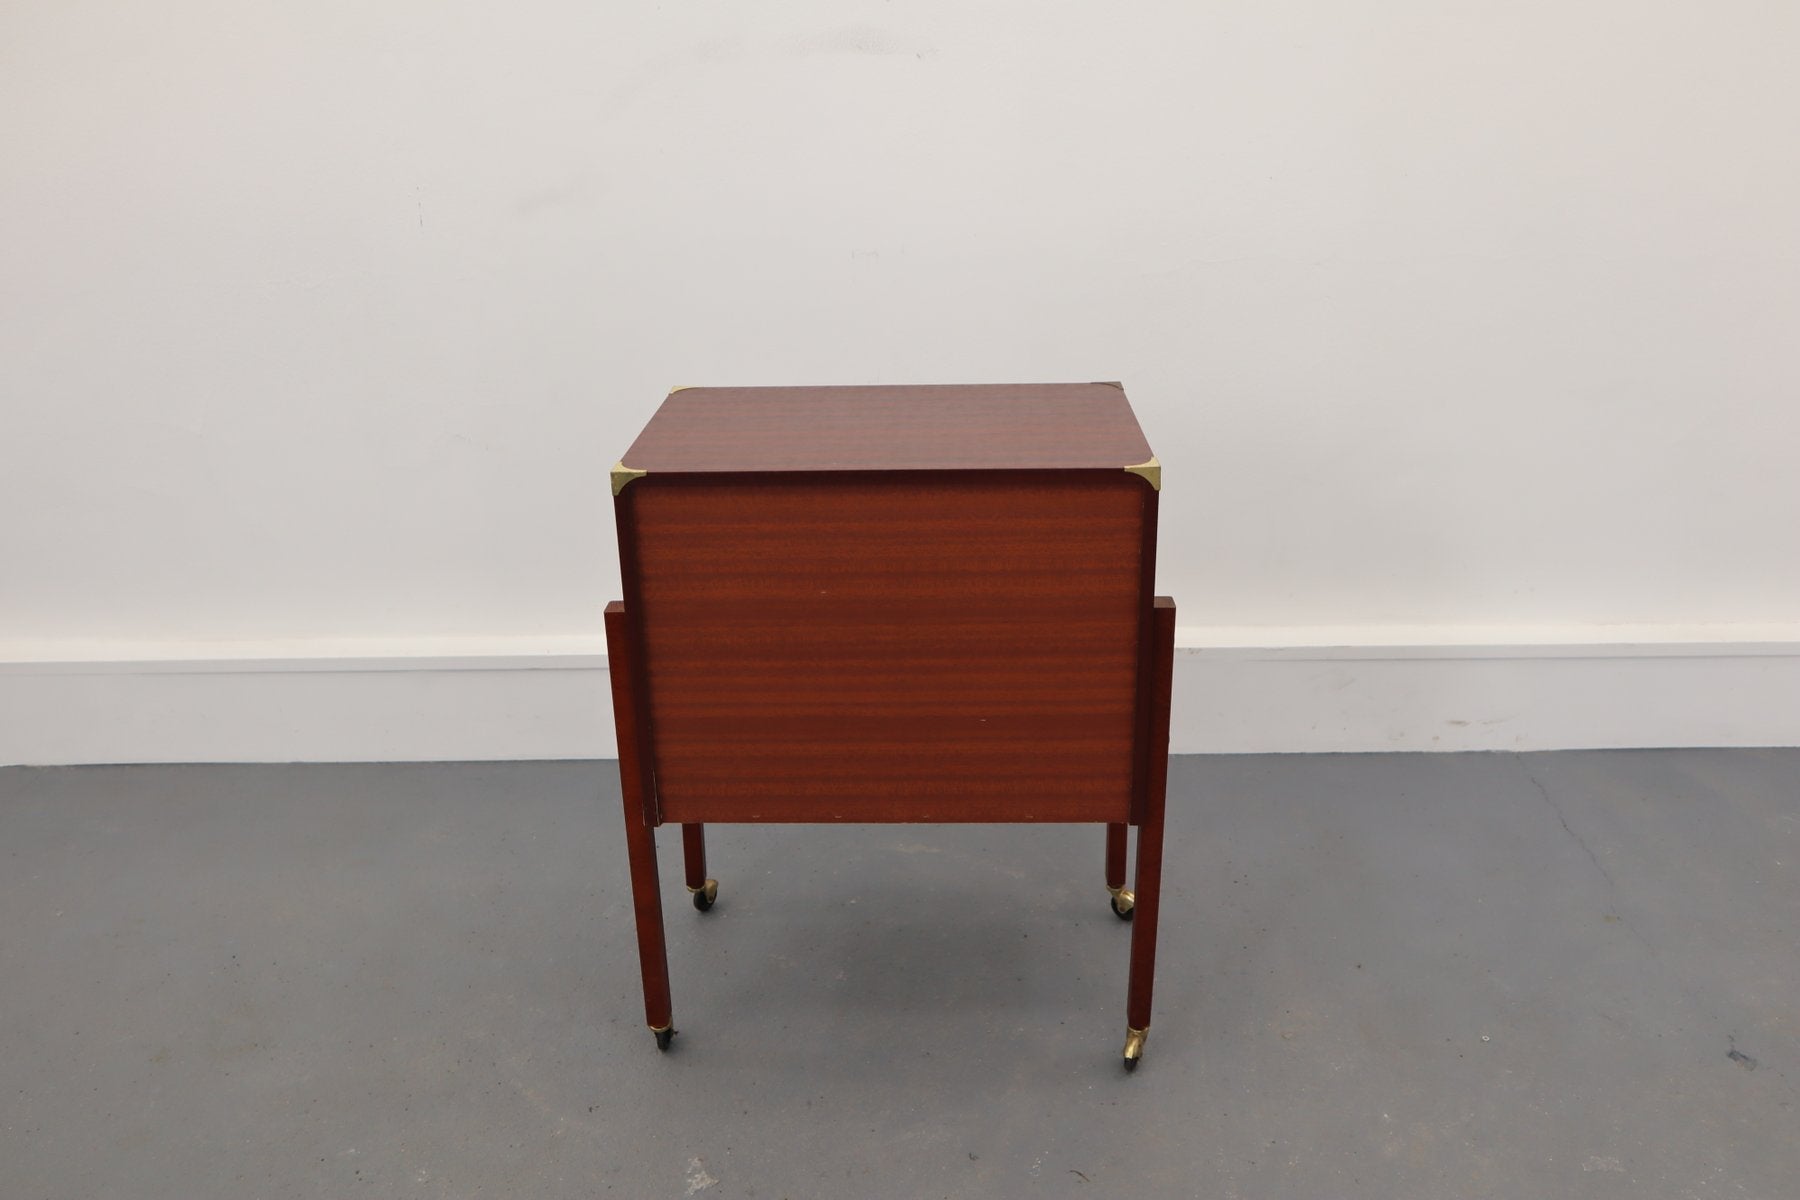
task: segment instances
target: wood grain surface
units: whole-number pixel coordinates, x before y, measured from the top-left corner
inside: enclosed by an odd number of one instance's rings
[[[943,385],[874,387],[685,388],[670,394],[622,459],[629,468],[651,472],[699,472],[1003,469],[1117,469],[1147,461],[1152,453],[1119,384]]]
[[[671,1026],[671,1000],[657,858],[654,838],[653,785],[643,752],[644,740],[641,706],[635,685],[634,642],[629,619],[621,602],[612,602],[604,612],[621,779],[621,793],[647,1024],[654,1030]]]
[[[1148,1029],[1151,1022],[1163,858],[1174,644],[1177,610],[1172,597],[1153,598],[1151,710],[1149,716],[1149,775],[1144,790],[1144,805],[1139,832],[1134,880],[1135,903],[1127,1001],[1127,1028]]]
[[[948,473],[890,476],[874,473],[709,481],[697,476],[638,479],[618,499],[627,599],[641,643],[646,714],[659,817],[666,821],[1126,821],[1131,814],[1138,743],[1140,645],[1151,613],[1142,554],[1155,494],[1142,478],[1116,471]]]

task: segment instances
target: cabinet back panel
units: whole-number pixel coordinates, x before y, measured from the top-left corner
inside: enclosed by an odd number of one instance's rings
[[[1125,472],[1042,474],[957,472],[908,477],[860,473],[727,482],[647,476],[621,495],[622,546],[635,559],[633,608],[641,641],[658,802],[665,821],[1017,821],[1125,821],[1130,810],[1140,637],[1148,607],[1142,562],[1148,486]]]

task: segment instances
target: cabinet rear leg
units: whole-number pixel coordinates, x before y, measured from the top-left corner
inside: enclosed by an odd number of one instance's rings
[[[704,824],[682,824],[685,877],[686,887],[692,897],[695,908],[702,912],[708,911],[716,900],[718,889],[718,881],[707,876]]]
[[[1130,921],[1134,910],[1135,892],[1126,888],[1127,826],[1122,823],[1109,823],[1106,827],[1106,887],[1111,896],[1111,910],[1122,920]]]
[[[1136,854],[1135,920],[1132,935],[1127,1008],[1128,1028],[1123,1054],[1125,1069],[1135,1070],[1142,1056],[1150,1025],[1163,859],[1175,613],[1173,600],[1156,596],[1153,606],[1154,626],[1154,668],[1147,780]]]

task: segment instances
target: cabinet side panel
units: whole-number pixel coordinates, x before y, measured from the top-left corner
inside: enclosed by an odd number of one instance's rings
[[[635,554],[656,782],[663,817],[668,821],[1126,820],[1131,806],[1138,655],[1144,597],[1140,572],[1146,488],[1134,476],[1093,474],[898,480],[849,474],[778,482],[633,483]]]

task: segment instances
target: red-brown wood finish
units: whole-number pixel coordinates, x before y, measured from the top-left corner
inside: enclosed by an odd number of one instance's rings
[[[1144,514],[1141,530],[1142,546],[1139,562],[1140,579],[1136,674],[1137,685],[1135,736],[1137,753],[1133,766],[1133,788],[1130,823],[1140,825],[1145,819],[1150,773],[1150,747],[1153,741],[1152,717],[1158,699],[1154,693],[1157,677],[1153,666],[1155,651],[1155,619],[1152,608],[1154,602],[1156,545],[1160,486],[1146,488]]]
[[[685,824],[681,828],[682,832],[685,884],[690,891],[701,888],[707,880],[707,867],[704,826],[699,824]]]
[[[1139,824],[1127,1020],[1134,1029],[1149,1026],[1160,893],[1174,625],[1173,601],[1153,596],[1158,488],[1152,454],[1117,383],[942,387],[681,389],[667,398],[615,473],[615,514],[626,600],[606,610],[628,842],[647,1014],[652,1027],[669,1027],[669,993],[653,829],[667,820],[683,824],[684,874],[691,889],[707,881],[703,821],[1081,821],[1107,824],[1107,887],[1125,883],[1128,824]]]
[[[613,601],[604,611],[620,769],[624,820],[647,1023],[653,1029],[665,1029],[671,1026],[671,998],[653,825],[646,817],[652,785],[643,751],[641,711],[634,684],[632,640],[629,633],[629,622],[622,603]]]
[[[672,392],[622,459],[627,467],[652,473],[794,472],[977,469],[1116,469],[1148,460],[1152,454],[1119,384],[1075,384],[942,385],[874,387],[685,388]]]
[[[695,476],[638,479],[620,496],[631,543],[626,569],[644,660],[657,811],[664,821],[1124,821],[1130,818],[1141,756],[1139,736],[1144,524],[1156,493],[1142,478],[1117,469],[1106,472],[950,472],[885,476],[868,473],[714,481]]]
[[[1127,1009],[1129,1028],[1148,1029],[1151,1016],[1162,868],[1176,608],[1173,600],[1167,597],[1154,598],[1154,683],[1149,754],[1150,767],[1144,817],[1139,829],[1134,890],[1135,896]]]
[[[1127,871],[1127,825],[1123,823],[1107,824],[1105,862],[1105,874],[1106,886],[1110,889],[1124,888]]]

